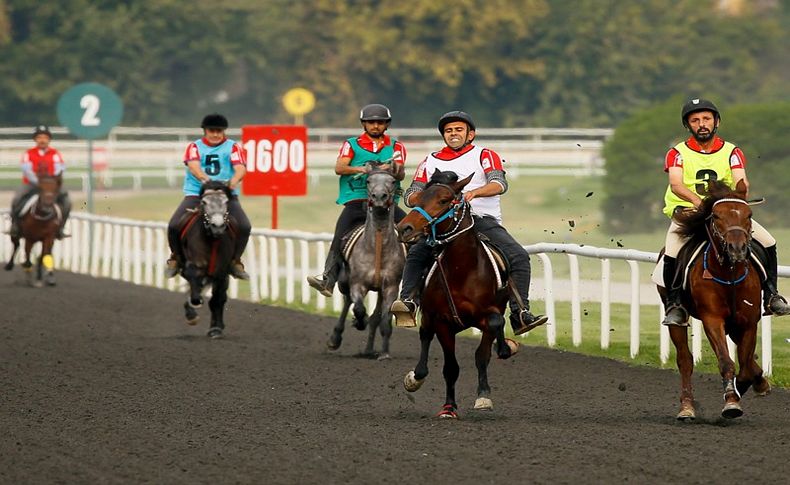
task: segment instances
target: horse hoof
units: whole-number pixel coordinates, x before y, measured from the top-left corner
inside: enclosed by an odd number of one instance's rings
[[[186,319],[186,323],[191,326],[195,326],[198,322],[200,318],[199,316],[195,316],[195,317]]]
[[[45,285],[44,284],[41,280],[36,280],[32,282],[32,286],[35,288],[41,288]]]
[[[445,405],[442,409],[437,415],[438,418],[443,419],[457,419],[458,415],[454,406],[450,405]]]
[[[685,422],[689,422],[696,419],[696,414],[694,408],[682,408],[676,417],[677,420]]]
[[[486,397],[478,397],[475,402],[474,407],[475,410],[488,411],[493,411],[493,404],[492,400]]]
[[[217,327],[214,327],[210,328],[207,334],[209,338],[215,339],[219,339],[223,337],[223,332],[221,328]]]
[[[511,357],[519,352],[520,346],[520,344],[514,340],[507,338],[506,337],[505,342],[508,346],[510,349],[511,353]]]
[[[756,396],[763,397],[768,396],[771,392],[771,388],[770,383],[766,380],[763,381],[764,384],[758,385],[754,385],[753,388]]]
[[[743,415],[743,411],[739,403],[740,402],[729,402],[731,403],[726,403],[721,413],[722,417],[729,419],[734,419],[739,417]]]
[[[414,370],[408,372],[404,378],[403,383],[405,390],[409,392],[414,392],[418,390],[422,385],[424,383],[424,379],[416,379]]]
[[[356,329],[361,331],[366,330],[367,326],[366,322],[359,322],[361,321],[355,319],[353,322],[352,326]]]
[[[327,342],[326,344],[328,349],[333,351],[339,349],[341,345],[342,340],[340,338],[336,341],[330,337]]]
[[[46,285],[49,286],[56,286],[56,281],[53,276],[53,278],[48,278],[46,281]]]
[[[14,266],[13,262],[8,262],[4,267],[4,268],[6,271],[10,271],[12,270]]]
[[[379,361],[391,360],[391,357],[389,353],[381,353],[375,358]]]

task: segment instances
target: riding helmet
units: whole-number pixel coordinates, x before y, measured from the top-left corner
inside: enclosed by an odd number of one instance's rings
[[[202,121],[200,128],[227,129],[229,125],[228,121],[226,117],[222,115],[217,113],[213,113],[205,116]]]
[[[370,104],[363,107],[360,112],[360,121],[380,121],[391,122],[391,114],[389,108],[381,104]]]
[[[467,113],[463,111],[458,110],[454,110],[446,113],[442,115],[438,122],[438,127],[440,134],[443,134],[444,127],[451,122],[461,121],[466,123],[471,131],[477,130],[475,124],[471,116]]]
[[[683,126],[688,128],[686,120],[688,116],[694,112],[703,111],[708,111],[713,112],[715,120],[720,120],[721,118],[719,111],[713,102],[709,100],[700,98],[695,98],[689,100],[683,105],[681,115]]]
[[[48,126],[46,125],[40,125],[36,126],[32,135],[33,138],[40,134],[45,134],[52,138],[52,134]]]

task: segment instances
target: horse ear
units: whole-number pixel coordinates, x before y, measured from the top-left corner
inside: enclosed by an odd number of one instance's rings
[[[735,191],[739,198],[746,199],[747,194],[748,190],[745,182],[744,179],[740,179],[742,180],[739,180],[737,184],[736,183]]]
[[[452,185],[456,193],[459,193],[471,180],[474,175],[474,173],[473,173],[464,178],[465,179],[460,180]]]

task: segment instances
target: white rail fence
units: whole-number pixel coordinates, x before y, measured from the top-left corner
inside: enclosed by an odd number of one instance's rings
[[[642,291],[655,289],[641,283],[639,263],[655,263],[658,254],[630,249],[609,249],[575,245],[540,243],[524,247],[543,264],[543,295],[533,295],[533,299],[543,299],[549,320],[545,328],[547,342],[551,347],[557,343],[557,324],[556,301],[570,301],[572,344],[578,347],[582,342],[582,300],[597,300],[600,305],[600,347],[607,350],[610,346],[611,308],[613,301],[627,301],[629,306],[629,345],[631,358],[639,354],[641,335],[640,309],[644,302]],[[56,268],[74,272],[176,291],[184,291],[186,287],[182,279],[164,279],[164,268],[169,252],[167,246],[166,223],[104,217],[83,213],[73,213],[66,230],[72,236],[56,244],[53,253]],[[310,289],[305,280],[306,276],[321,271],[332,234],[264,229],[254,229],[244,257],[250,277],[249,283],[231,279],[229,296],[255,302],[268,301],[302,306],[307,309],[326,310],[327,298]],[[600,261],[600,292],[583,295],[583,287],[591,282],[580,278],[579,257]],[[772,374],[771,317],[763,317],[761,324],[761,364],[766,375]],[[630,275],[627,294],[612,295],[612,264],[613,260],[626,262]],[[559,292],[550,253],[565,254],[568,260],[570,292]],[[667,363],[670,351],[669,331],[660,324],[664,309],[659,304],[649,325],[658,326],[660,338],[659,347],[661,363]],[[699,320],[692,322],[692,351],[696,363],[702,358],[702,329]],[[5,262],[10,256],[11,248],[10,239],[4,235],[0,239],[0,254]],[[5,233],[9,224],[6,210],[0,210],[0,229]],[[331,302],[333,310],[339,311],[342,304],[341,296],[336,290]],[[780,267],[780,276],[790,276],[790,267]],[[372,308],[376,296],[371,293],[369,302]],[[731,356],[735,345],[730,341]]]

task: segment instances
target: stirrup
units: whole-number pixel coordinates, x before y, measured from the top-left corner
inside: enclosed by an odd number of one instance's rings
[[[672,326],[689,327],[689,317],[688,313],[682,305],[674,304],[668,307],[665,313],[665,317],[661,324],[668,326]]]
[[[540,315],[536,316],[527,309],[525,308],[517,312],[511,312],[510,319],[511,326],[513,329],[515,335],[521,335],[527,333],[535,328],[544,324],[548,321],[548,317],[544,315]]]
[[[778,294],[771,295],[764,306],[765,311],[763,315],[784,316],[790,314],[790,306],[785,298],[777,293]]]
[[[393,302],[390,309],[395,318],[397,327],[414,327],[417,325],[415,315],[416,315],[417,305],[412,299],[406,299],[400,300],[400,299]]]
[[[309,285],[316,290],[325,297],[330,298],[333,296],[332,288],[327,288],[326,283],[326,279],[322,274],[321,277],[317,276],[308,276],[306,279]]]

